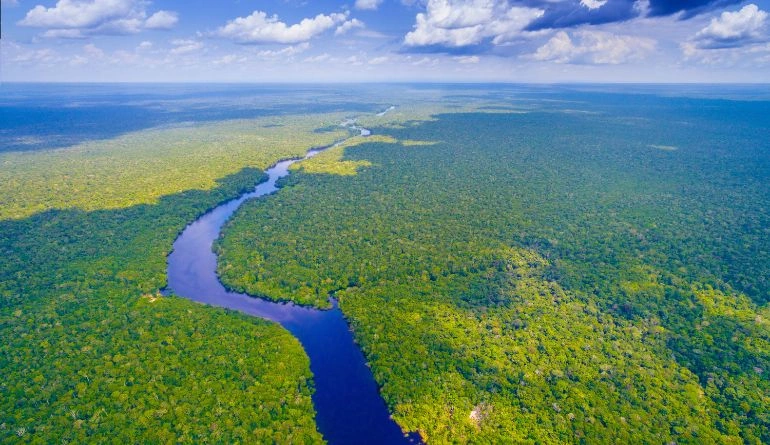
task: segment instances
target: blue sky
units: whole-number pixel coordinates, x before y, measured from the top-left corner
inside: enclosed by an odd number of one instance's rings
[[[320,1],[280,0],[272,1],[220,0],[2,0],[2,25],[0,81],[174,81],[275,82],[422,81],[589,82],[770,82],[770,0],[741,1],[729,0],[380,0]]]

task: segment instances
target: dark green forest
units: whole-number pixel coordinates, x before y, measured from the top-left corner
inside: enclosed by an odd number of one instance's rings
[[[9,207],[28,217],[0,220],[0,370],[0,443],[322,443],[315,424],[309,361],[298,341],[277,324],[158,293],[166,285],[166,257],[179,231],[208,209],[253,188],[267,166],[281,158],[301,155],[309,146],[334,140],[335,134],[316,135],[299,125],[275,140],[257,123],[237,122],[214,127],[162,130],[127,136],[133,145],[112,141],[83,148],[4,155],[18,170],[3,173],[25,179],[3,185]],[[187,189],[218,175],[225,177],[202,190]],[[41,197],[54,208],[35,213]],[[206,166],[205,175],[187,176]],[[224,148],[208,147],[220,138]],[[162,190],[185,190],[165,195]],[[109,182],[111,190],[98,190]]]
[[[374,131],[295,165],[277,195],[244,204],[215,246],[220,256],[219,272],[227,286],[264,297],[328,308],[330,293],[339,301],[394,417],[405,431],[418,431],[428,443],[770,443],[770,145],[767,140],[769,102],[755,102],[487,87],[431,93],[429,102],[407,97],[385,116],[361,116],[360,123]],[[57,150],[2,153],[0,164],[0,443],[322,443],[315,425],[309,362],[298,341],[278,325],[159,293],[166,283],[166,258],[179,231],[207,210],[252,188],[267,165],[349,135],[338,124],[347,114],[294,115],[151,129]]]
[[[258,295],[325,306],[328,293],[334,294],[351,323],[396,420],[407,430],[418,430],[429,442],[712,443],[770,443],[770,147],[766,136],[768,103],[634,96],[576,94],[568,108],[524,113],[456,113],[371,128],[382,138],[339,149],[337,154],[301,162],[275,198],[248,203],[226,227],[219,249],[221,275],[227,285]]]

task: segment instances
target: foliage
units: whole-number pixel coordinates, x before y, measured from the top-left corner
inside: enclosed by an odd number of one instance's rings
[[[399,141],[436,142],[417,145],[380,141],[348,147],[341,162],[371,163],[353,175],[315,174],[314,159],[285,181],[288,187],[269,200],[249,203],[229,224],[219,245],[221,272],[226,284],[256,294],[323,306],[328,292],[336,292],[396,419],[407,430],[419,429],[429,441],[499,442],[504,441],[619,443],[757,443],[770,441],[768,315],[770,263],[770,157],[762,118],[767,112],[767,102],[756,103],[576,93],[568,108],[550,107],[528,113],[482,113],[442,115],[431,121],[382,126],[373,130]]]
[[[198,214],[253,187],[260,170],[242,167],[247,163],[262,168],[299,150],[302,141],[327,142],[326,136],[298,136],[282,145],[229,147],[231,153],[206,154],[204,144],[187,159],[181,152],[165,157],[147,147],[96,153],[80,149],[17,154],[38,161],[14,165],[31,170],[11,173],[23,180],[18,187],[28,191],[18,208],[24,215],[37,209],[34,196],[44,196],[46,201],[68,209],[52,209],[23,218],[0,220],[0,337],[0,369],[4,370],[0,390],[0,442],[46,443],[57,442],[91,443],[236,442],[322,443],[315,426],[309,362],[298,341],[276,324],[158,294],[166,281],[166,257],[176,236]],[[106,209],[115,203],[89,188],[59,195],[52,185],[61,179],[41,167],[70,169],[72,182],[92,187],[111,182],[121,209]],[[187,190],[168,195],[168,191],[192,186],[179,173],[201,168],[215,158],[203,178],[242,169],[203,190]],[[188,147],[183,137],[187,130],[172,130],[159,139]],[[150,173],[165,188],[160,199],[158,189],[138,181]],[[84,156],[99,157],[98,169],[87,162],[78,167]],[[173,164],[179,172],[163,172]],[[119,190],[132,192],[120,199]],[[83,206],[101,210],[82,211]],[[104,148],[119,142],[104,142]]]
[[[251,120],[228,121],[190,126],[160,128],[131,133],[112,139],[87,142],[66,149],[0,154],[0,219],[25,217],[51,208],[77,208],[88,210],[126,207],[157,202],[159,197],[194,189],[206,190],[215,186],[217,179],[235,173],[245,167],[265,168],[278,159],[303,156],[309,147],[327,145],[346,136],[348,131],[338,126],[321,133],[312,131],[317,127],[342,120],[340,114],[270,117]]]
[[[347,140],[339,146],[328,149],[314,156],[314,162],[305,166],[310,169],[309,172],[318,174],[322,173],[344,175],[355,175],[359,168],[366,167],[372,165],[367,161],[348,161],[342,160],[343,152],[343,148],[349,146],[353,145],[358,141],[364,141],[363,137],[358,136]]]

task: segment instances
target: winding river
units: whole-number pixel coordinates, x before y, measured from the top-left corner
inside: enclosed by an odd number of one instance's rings
[[[212,250],[213,242],[219,237],[221,228],[244,201],[277,192],[276,181],[289,174],[289,166],[300,159],[292,159],[279,162],[267,170],[268,180],[257,185],[254,190],[213,209],[189,225],[176,240],[168,260],[168,292],[198,302],[231,309],[277,322],[292,333],[301,343],[309,357],[314,380],[315,391],[312,398],[316,413],[316,421],[319,431],[330,444],[384,444],[419,443],[419,435],[412,433],[406,436],[392,419],[364,357],[354,340],[346,320],[334,301],[333,309],[322,310],[285,303],[277,303],[229,291],[220,283],[216,271],[217,259]],[[355,126],[355,120],[343,123],[365,136],[370,135],[369,130]],[[302,160],[311,157],[332,146],[310,150]]]

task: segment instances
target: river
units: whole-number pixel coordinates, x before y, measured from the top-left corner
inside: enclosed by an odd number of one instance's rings
[[[346,319],[335,303],[331,310],[323,310],[286,303],[278,303],[227,290],[220,282],[216,273],[217,259],[212,249],[213,243],[220,235],[221,228],[245,200],[268,196],[277,191],[276,181],[289,174],[289,166],[300,159],[282,160],[267,170],[268,180],[257,185],[254,190],[213,209],[189,225],[176,240],[168,260],[168,291],[178,296],[203,303],[235,310],[279,323],[299,340],[310,359],[310,367],[314,377],[315,391],[312,398],[316,413],[316,421],[319,431],[330,444],[389,444],[420,443],[419,436],[413,432],[406,436],[392,419],[364,357],[354,339]],[[344,125],[360,132],[361,137],[369,135],[371,131],[356,126],[355,121],[347,120]],[[303,159],[307,159],[330,147],[311,149]]]

